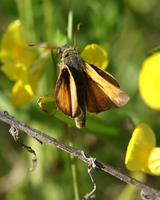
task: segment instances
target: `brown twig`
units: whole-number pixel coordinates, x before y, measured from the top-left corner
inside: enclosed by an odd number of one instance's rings
[[[22,130],[23,131],[32,137],[38,139],[38,140],[42,140],[53,145],[62,150],[73,155],[89,165],[90,167],[91,161],[95,160],[94,163],[94,168],[108,173],[114,176],[122,181],[133,185],[143,192],[144,195],[145,193],[151,197],[153,197],[152,199],[160,200],[160,191],[150,187],[140,182],[135,179],[130,177],[115,169],[90,156],[86,155],[85,153],[85,157],[83,152],[74,148],[59,141],[52,137],[47,135],[42,132],[27,125],[17,120],[13,117],[9,115],[2,112],[0,112],[0,120],[12,126],[14,125],[18,129]]]

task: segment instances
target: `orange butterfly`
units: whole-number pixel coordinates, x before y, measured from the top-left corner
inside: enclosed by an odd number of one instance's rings
[[[80,128],[84,127],[85,123],[86,114],[86,110],[91,113],[97,113],[116,107],[120,107],[124,105],[129,101],[129,97],[126,93],[121,90],[119,85],[112,75],[93,65],[86,62],[80,57],[75,49],[68,45],[64,45],[66,46],[58,47],[58,53],[61,59],[60,68],[60,74],[56,84],[55,93],[55,98],[57,106],[63,113],[75,119],[76,125],[79,129]]]

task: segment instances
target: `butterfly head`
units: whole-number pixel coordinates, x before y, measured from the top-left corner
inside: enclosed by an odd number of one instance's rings
[[[60,57],[61,58],[62,58],[66,57],[70,55],[77,54],[77,53],[75,49],[76,48],[71,47],[73,46],[67,45],[63,45],[65,46],[58,47],[58,53]]]

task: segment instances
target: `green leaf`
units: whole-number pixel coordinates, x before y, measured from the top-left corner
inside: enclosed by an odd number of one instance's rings
[[[57,109],[57,107],[55,103],[54,98],[50,96],[43,96],[39,98],[38,103],[39,106],[42,111],[46,112],[50,115],[54,115]]]
[[[92,115],[87,113],[86,122],[86,126],[81,130],[85,130],[90,131],[94,133],[112,135],[116,135],[119,133],[119,129],[116,127],[112,125],[109,125],[107,122],[96,115]],[[39,98],[38,103],[39,107],[45,112],[46,112],[50,115],[52,115],[62,121],[70,125],[71,126],[75,126],[75,124],[74,119],[71,118],[63,113],[59,110],[57,110],[57,106],[56,106],[54,98],[50,96],[44,96]]]
[[[152,50],[153,53],[157,53],[160,52],[160,46],[157,47],[153,49]]]

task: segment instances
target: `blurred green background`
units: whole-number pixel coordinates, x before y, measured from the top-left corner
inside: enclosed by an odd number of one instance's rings
[[[82,149],[87,153],[101,161],[109,164],[117,169],[134,176],[153,187],[160,189],[160,178],[139,173],[132,174],[126,170],[124,163],[125,153],[133,128],[141,122],[147,122],[157,134],[158,145],[160,145],[160,135],[158,135],[160,128],[160,122],[159,111],[152,110],[145,104],[140,96],[138,86],[138,78],[142,63],[152,49],[160,44],[159,34],[160,32],[160,5],[159,0],[89,0],[83,1],[73,0],[71,6],[71,1],[63,0],[17,0],[13,1],[7,0],[1,0],[0,7],[0,37],[1,39],[6,30],[9,23],[17,19],[28,20],[32,20],[35,34],[31,42],[37,43],[44,42],[53,42],[60,46],[67,42],[67,27],[69,10],[72,8],[73,12],[73,29],[76,33],[76,27],[79,22],[81,25],[80,30],[77,36],[77,48],[80,53],[87,44],[96,43],[108,51],[109,57],[109,64],[107,71],[114,75],[120,84],[122,89],[128,93],[131,99],[128,104],[121,108],[107,111],[95,116],[88,116],[87,128],[80,130],[73,128],[69,129],[70,134],[72,134],[73,146],[78,149]],[[32,157],[28,152],[17,145],[8,133],[9,126],[1,122],[0,123],[0,199],[7,200],[29,200],[33,199],[46,200],[50,199],[54,200],[64,200],[75,199],[72,179],[71,162],[69,155],[46,143],[43,146],[25,134],[21,133],[21,139],[26,144],[30,145],[36,151],[38,159],[38,168],[33,172],[28,171],[32,165],[31,161]],[[30,103],[19,108],[12,107],[10,103],[12,85],[14,84],[0,71],[0,111],[7,110],[11,115],[33,127],[38,129],[66,143],[68,139],[65,123],[56,118],[49,116],[41,111],[36,102],[39,97],[47,94],[54,95],[53,76],[53,66],[51,58],[48,56],[44,74],[41,79],[36,95]],[[122,182],[111,176],[102,172],[93,172],[93,176],[97,186],[96,199],[102,200],[111,199],[111,200],[140,199],[138,192],[134,187],[127,186]],[[87,173],[87,165],[76,159],[77,176],[79,187],[80,198],[92,189],[91,182]]]

